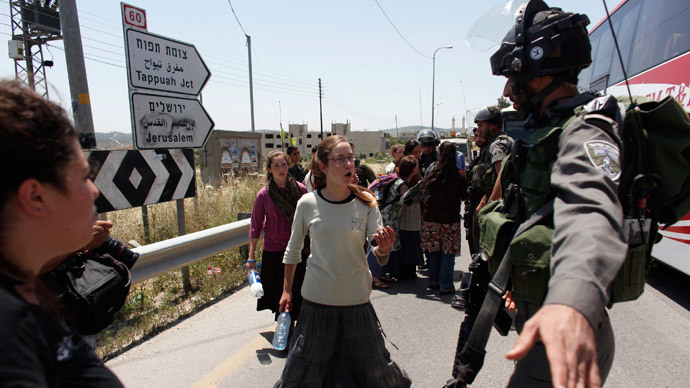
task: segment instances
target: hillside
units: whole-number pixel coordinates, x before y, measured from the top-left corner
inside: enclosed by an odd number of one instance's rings
[[[96,132],[95,134],[97,147],[99,149],[107,150],[116,149],[132,149],[132,133],[115,132],[103,133]]]

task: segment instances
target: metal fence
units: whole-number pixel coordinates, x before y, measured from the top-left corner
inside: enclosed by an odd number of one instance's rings
[[[249,233],[250,218],[239,221],[147,245],[132,249],[132,250],[141,254],[131,271],[132,281],[134,283],[189,265],[195,262],[241,246],[249,243],[248,231]]]

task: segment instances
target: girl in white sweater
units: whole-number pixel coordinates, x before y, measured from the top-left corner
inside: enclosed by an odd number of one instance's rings
[[[380,265],[385,264],[395,239],[393,229],[383,226],[375,197],[367,190],[351,183],[355,170],[353,150],[343,136],[330,136],[320,143],[311,167],[315,191],[304,195],[298,202],[292,227],[291,236],[283,261],[285,265],[285,277],[280,311],[291,311],[291,289],[296,264],[300,262],[300,253],[306,234],[311,237],[311,254],[307,261],[307,268],[302,290],[304,301],[283,374],[274,387],[331,386],[384,387],[409,387],[411,382],[404,371],[391,361],[374,309],[369,300],[372,282],[371,275],[362,246],[367,238],[376,240],[377,246],[374,251]]]

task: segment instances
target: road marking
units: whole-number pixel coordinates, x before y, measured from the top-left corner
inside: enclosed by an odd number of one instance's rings
[[[261,349],[265,344],[266,339],[262,336],[258,336],[251,342],[247,344],[227,359],[201,380],[192,387],[195,388],[216,388],[220,383],[248,360],[255,354],[257,349]],[[272,326],[266,329],[271,330]]]

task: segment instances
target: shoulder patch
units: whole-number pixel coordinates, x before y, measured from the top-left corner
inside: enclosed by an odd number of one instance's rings
[[[585,151],[592,165],[601,170],[613,180],[615,181],[619,179],[621,172],[619,147],[607,141],[599,140],[592,140],[584,143]]]

